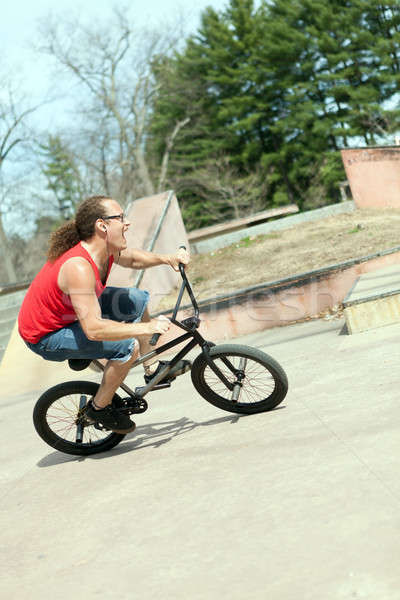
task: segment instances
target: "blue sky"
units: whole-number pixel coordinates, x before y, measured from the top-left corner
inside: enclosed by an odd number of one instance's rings
[[[182,0],[98,0],[8,0],[6,8],[2,7],[0,22],[0,76],[9,74],[21,93],[25,95],[25,106],[39,104],[45,96],[54,95],[54,66],[46,56],[36,53],[32,46],[40,41],[39,30],[39,22],[45,22],[50,15],[61,18],[75,16],[88,23],[98,20],[104,23],[112,14],[113,6],[128,7],[130,13],[134,18],[138,27],[149,27],[153,25],[158,29],[162,23],[170,24],[175,23],[183,16],[186,33],[194,32],[200,23],[200,14],[207,6],[211,6],[216,10],[221,10],[229,4],[229,0],[196,0],[195,4]],[[39,108],[32,118],[32,123],[40,128],[53,130],[65,125],[69,118],[72,105],[68,96]],[[12,214],[5,214],[5,228],[17,229]],[[13,173],[13,166],[9,160],[2,173],[6,175],[10,168]]]
[[[101,20],[111,14],[114,5],[127,6],[137,20],[138,25],[158,24],[172,19],[181,12],[187,16],[189,26],[193,31],[198,24],[201,11],[207,6],[211,6],[217,10],[224,8],[229,0],[198,0],[194,3],[189,3],[182,0],[131,0],[131,2],[104,0],[54,0],[12,0],[7,2],[7,8],[2,9],[0,24],[0,48],[4,58],[4,52],[7,58],[13,62],[22,58],[27,59],[31,53],[29,49],[29,40],[34,41],[37,36],[37,24],[51,14],[61,14],[70,15],[74,13],[87,20],[99,18]]]
[[[105,0],[50,0],[15,0],[7,2],[7,8],[3,8],[0,21],[0,48],[7,48],[13,53],[23,46],[25,41],[36,33],[36,25],[38,21],[45,18],[51,13],[55,14],[62,13],[69,14],[74,13],[87,18],[103,18],[110,14],[114,5],[128,7],[138,20],[138,24],[147,24],[152,21],[156,23],[172,17],[180,11],[184,11],[190,17],[194,27],[197,23],[198,16],[205,7],[211,6],[218,11],[227,5],[228,0],[197,0],[193,4],[182,0],[131,0],[130,2]]]
[[[194,3],[189,3],[182,0],[132,0],[128,2],[122,0],[116,1],[106,0],[50,0],[12,0],[7,2],[7,8],[2,10],[0,21],[0,49],[1,55],[0,72],[10,71],[32,97],[41,97],[50,84],[50,66],[47,58],[34,53],[32,47],[39,39],[38,31],[40,22],[44,22],[49,15],[79,16],[83,21],[104,20],[111,16],[114,5],[129,7],[129,11],[134,17],[138,26],[157,26],[165,22],[173,23],[181,13],[184,17],[188,32],[196,31],[201,13],[208,5],[219,11],[228,5],[228,0],[198,0]]]

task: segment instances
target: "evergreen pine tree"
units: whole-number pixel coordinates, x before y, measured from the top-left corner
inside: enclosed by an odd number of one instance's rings
[[[41,146],[42,153],[45,161],[42,167],[42,171],[47,180],[47,189],[54,193],[60,217],[65,218],[69,218],[75,211],[75,209],[81,198],[79,173],[72,156],[64,144],[59,136],[54,136],[50,135],[46,144]]]
[[[244,173],[262,167],[268,191],[266,206],[295,202],[305,209],[340,200],[338,183],[345,178],[339,150],[344,147],[385,142],[399,126],[398,94],[400,71],[400,0],[389,0],[384,6],[377,0],[281,0],[264,1],[257,10],[252,0],[232,0],[224,11],[205,10],[199,31],[189,39],[185,50],[160,66],[156,72],[160,82],[160,91],[155,104],[152,128],[153,148],[162,147],[164,133],[171,122],[190,116],[191,122],[175,145],[175,156],[171,162],[170,179],[179,190],[179,182],[206,168],[208,163],[223,158]],[[184,195],[186,206],[200,202],[195,190],[185,184]]]

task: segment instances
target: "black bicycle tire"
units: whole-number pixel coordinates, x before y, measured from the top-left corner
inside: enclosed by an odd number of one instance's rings
[[[54,386],[50,388],[40,396],[35,405],[33,412],[33,422],[35,429],[40,437],[50,446],[61,452],[74,455],[89,455],[107,451],[114,447],[121,442],[125,435],[112,432],[104,439],[90,445],[83,445],[68,441],[61,438],[54,433],[49,426],[46,419],[47,412],[50,406],[56,401],[70,394],[81,394],[93,396],[96,394],[99,384],[93,382],[83,381],[69,381]],[[113,399],[120,399],[116,393]]]
[[[275,387],[272,393],[262,401],[253,404],[243,403],[235,403],[224,398],[214,392],[204,380],[204,374],[207,364],[205,359],[203,353],[197,356],[192,365],[191,374],[193,385],[201,396],[213,405],[225,411],[243,414],[252,414],[271,410],[280,404],[286,396],[288,389],[288,381],[286,373],[278,362],[270,356],[258,349],[242,345],[230,344],[222,344],[214,346],[210,350],[210,357],[214,358],[227,355],[250,358],[266,367],[274,379]]]

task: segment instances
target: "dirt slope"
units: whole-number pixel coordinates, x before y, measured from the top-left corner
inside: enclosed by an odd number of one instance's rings
[[[193,256],[188,274],[198,299],[204,299],[245,287],[275,280],[395,247],[400,245],[400,210],[386,209],[380,210],[357,210],[353,213],[330,217],[319,221],[297,225],[289,229],[267,235],[247,238],[239,243],[211,253]],[[173,306],[176,296],[176,291],[163,299],[158,308],[162,310]]]

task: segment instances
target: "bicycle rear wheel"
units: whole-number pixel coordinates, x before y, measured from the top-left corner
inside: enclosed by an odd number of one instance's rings
[[[106,451],[117,445],[126,436],[109,431],[103,431],[95,428],[93,423],[88,420],[85,415],[85,408],[88,401],[96,394],[99,384],[85,381],[71,381],[56,385],[48,390],[38,399],[33,412],[33,423],[38,434],[47,444],[59,451],[74,455],[88,455]],[[113,404],[121,400],[118,395],[114,395]]]
[[[225,344],[215,346],[210,349],[210,358],[229,384],[224,383],[207,363],[202,353],[195,360],[192,366],[191,375],[194,386],[201,396],[220,409],[235,413],[250,414],[271,410],[283,401],[287,393],[288,387],[287,377],[280,364],[267,354],[257,349],[242,345]]]

